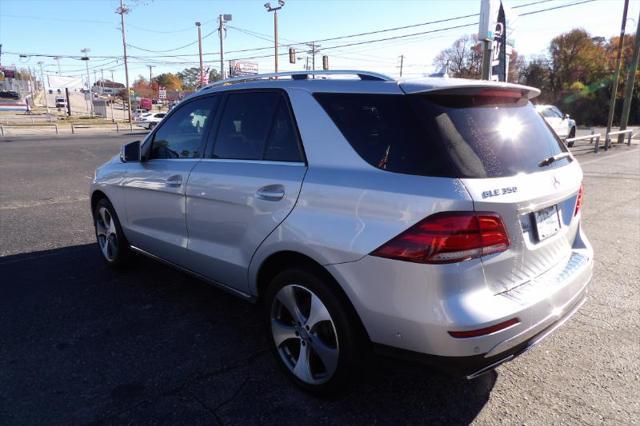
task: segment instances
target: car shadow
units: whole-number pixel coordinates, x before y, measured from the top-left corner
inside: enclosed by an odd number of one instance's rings
[[[490,373],[472,381],[448,377],[421,366],[375,356],[369,358],[358,381],[338,396],[320,399],[299,390],[282,375],[267,349],[267,335],[261,321],[261,309],[207,284],[155,261],[141,257],[128,269],[116,270],[107,267],[101,259],[95,243],[0,258],[0,384],[0,418],[23,423],[102,423],[136,422],[141,423],[206,423],[215,422],[245,424],[264,423],[305,424],[328,423],[411,423],[466,424],[474,419],[486,403],[496,380],[496,373]]]

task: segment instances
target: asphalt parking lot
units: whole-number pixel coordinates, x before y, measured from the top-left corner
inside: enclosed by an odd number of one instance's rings
[[[120,144],[140,136],[78,136],[72,137],[24,137],[0,138],[0,424],[160,424],[173,423],[196,424],[346,424],[632,424],[640,417],[640,148],[623,145],[597,155],[577,148],[577,156],[585,171],[584,225],[596,252],[596,266],[589,299],[578,314],[535,349],[475,381],[453,379],[422,367],[371,357],[360,382],[336,399],[317,399],[298,390],[285,379],[267,351],[267,338],[261,325],[259,309],[202,282],[143,257],[134,267],[119,273],[104,267],[94,240],[87,190],[95,167],[117,153]]]

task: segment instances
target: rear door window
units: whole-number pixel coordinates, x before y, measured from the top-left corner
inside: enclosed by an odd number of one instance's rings
[[[543,159],[566,150],[550,130],[528,100],[517,93],[490,90],[473,94],[431,94],[399,95],[318,93],[314,95],[357,153],[372,166],[392,172],[430,176],[476,178],[512,176],[521,173],[530,173],[566,165],[569,159],[554,162],[543,168],[538,165]]]
[[[285,98],[279,92],[241,92],[229,94],[220,121],[219,128],[213,150],[212,158],[229,159],[281,161],[302,161],[297,136]]]

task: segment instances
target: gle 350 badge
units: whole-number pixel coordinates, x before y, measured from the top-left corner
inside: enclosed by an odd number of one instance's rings
[[[498,188],[486,191],[483,191],[481,195],[483,199],[503,195],[516,193],[519,189],[515,186],[512,187]]]

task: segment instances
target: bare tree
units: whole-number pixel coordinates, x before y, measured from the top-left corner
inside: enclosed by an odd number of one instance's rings
[[[451,47],[443,50],[435,58],[433,63],[438,69],[446,68],[451,76],[461,78],[480,78],[481,74],[482,60],[482,47],[478,42],[477,35],[464,35],[455,41]]]

